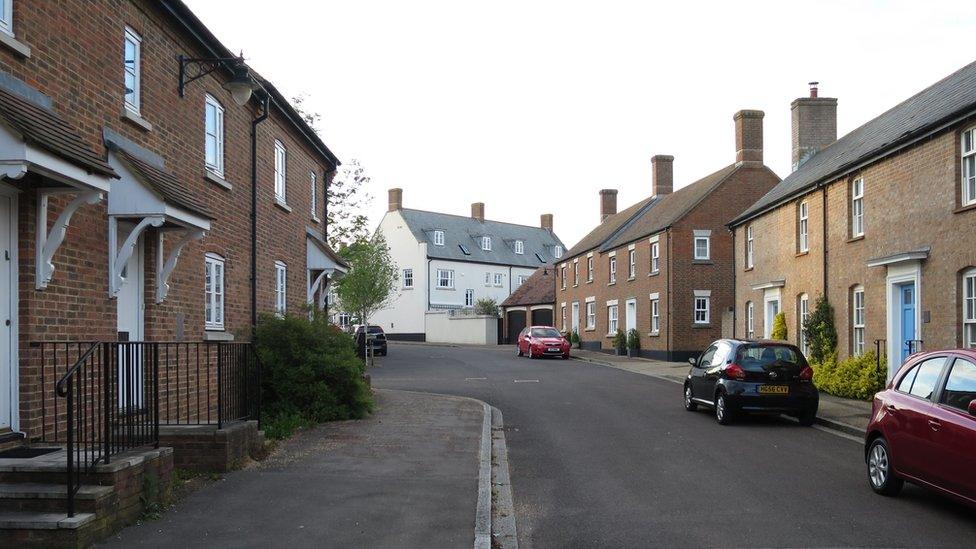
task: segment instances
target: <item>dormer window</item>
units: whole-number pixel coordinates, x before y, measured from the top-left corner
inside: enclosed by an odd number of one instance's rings
[[[482,236],[481,241],[481,249],[485,251],[491,251],[492,247],[491,240],[491,236]]]
[[[563,254],[563,250],[562,246],[558,245],[555,245],[553,249],[553,255],[555,259],[557,259],[561,258]]]
[[[514,249],[515,253],[520,255],[524,253],[524,242],[521,240],[516,240],[514,245]]]
[[[439,246],[444,246],[445,234],[443,230],[434,230],[433,233],[433,239],[434,245]]]

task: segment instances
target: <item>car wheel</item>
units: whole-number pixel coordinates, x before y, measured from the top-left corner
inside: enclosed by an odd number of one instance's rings
[[[800,425],[805,427],[809,427],[814,425],[816,418],[816,409],[810,409],[801,412],[797,417]]]
[[[570,354],[569,353],[565,353],[567,354],[562,355],[562,359],[564,360],[568,360],[570,358]]]
[[[889,449],[884,438],[879,437],[872,442],[868,450],[867,467],[869,482],[872,488],[876,493],[887,496],[896,496],[903,487],[904,481],[894,475],[891,469],[891,462]]]
[[[519,345],[517,343],[516,348],[516,356],[518,357],[522,357],[523,355],[523,353]]]
[[[684,406],[687,411],[697,411],[698,405],[693,401],[692,390],[690,384],[686,384],[684,390]]]
[[[530,344],[528,347],[528,356],[530,359],[534,359],[535,357],[533,352],[533,348]]]
[[[733,419],[733,412],[731,409],[724,392],[719,392],[716,396],[714,405],[715,411],[715,417],[718,423],[722,425],[728,425],[732,423]]]

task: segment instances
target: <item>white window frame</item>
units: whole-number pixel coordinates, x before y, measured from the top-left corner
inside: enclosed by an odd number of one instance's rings
[[[474,289],[465,289],[465,307],[472,307],[474,304]]]
[[[503,285],[503,274],[501,273],[494,273],[494,285],[497,287],[502,287]]]
[[[560,273],[561,287],[562,289],[566,289],[567,285],[566,266],[564,265],[560,267]]]
[[[752,225],[746,227],[746,268],[750,269],[754,267],[754,229]]]
[[[318,188],[317,175],[315,171],[310,171],[310,212],[312,220],[319,222],[320,220],[317,214],[318,204]]]
[[[444,246],[445,238],[445,232],[442,230],[433,230],[433,241],[435,246]]]
[[[710,260],[710,236],[694,236],[693,248],[694,260]],[[700,241],[705,241],[705,251],[704,255],[699,255],[698,245]]]
[[[587,282],[592,282],[594,278],[594,258],[591,256],[587,258]]]
[[[275,261],[275,311],[279,316],[284,315],[287,311],[287,265],[281,261]]]
[[[616,257],[612,255],[609,259],[609,283],[613,285],[616,281]]]
[[[651,243],[650,253],[651,257],[650,264],[650,272],[653,274],[659,272],[660,268],[660,256],[659,252],[660,250],[659,241]]]
[[[403,289],[411,289],[414,287],[413,268],[404,268],[403,271]]]
[[[205,165],[206,169],[222,178],[224,177],[224,135],[224,109],[220,102],[209,94],[206,94],[205,99]],[[208,114],[211,109],[214,114],[214,127],[212,133],[209,127],[209,118]],[[206,157],[209,155],[210,148],[208,146],[211,139],[214,143],[214,150],[215,158],[211,159]]]
[[[659,299],[650,299],[651,308],[651,333],[656,334],[660,333],[660,322]]]
[[[976,348],[976,269],[970,269],[963,274],[963,344],[962,346],[966,348]]]
[[[517,275],[517,287],[519,287],[524,283],[526,279],[526,275]]]
[[[224,330],[225,322],[225,259],[217,254],[205,253],[205,330]]]
[[[747,339],[755,339],[755,329],[754,302],[748,301],[746,304],[746,335]]]
[[[804,353],[809,353],[809,348],[804,331],[804,326],[809,316],[809,298],[808,294],[804,293],[800,295],[798,303],[798,312],[797,317],[799,321],[798,332],[798,339],[800,346]]]
[[[963,132],[961,144],[962,160],[962,187],[961,198],[962,206],[966,206],[976,204],[976,127],[973,127]],[[969,143],[967,147],[967,139]]]
[[[274,144],[274,186],[275,200],[281,203],[286,203],[287,183],[287,150],[282,141],[275,139]]]
[[[852,341],[851,345],[852,355],[857,356],[863,354],[865,349],[865,318],[866,312],[864,287],[860,285],[853,287],[852,296],[852,304],[851,308],[852,316]]]
[[[859,237],[864,235],[865,231],[864,208],[864,179],[859,177],[853,180],[851,184],[851,231],[852,237]]]
[[[481,237],[481,249],[484,251],[492,251],[492,246],[491,237],[487,235]]]
[[[566,324],[566,310],[567,308],[565,304],[561,304],[561,331],[565,332],[567,331]]]
[[[591,330],[595,329],[596,325],[595,301],[590,301],[585,303],[586,321],[586,328]]]
[[[553,249],[553,254],[555,259],[559,259],[562,257],[563,253],[563,249],[561,245],[555,245]]]
[[[573,286],[575,287],[578,286],[580,280],[579,277],[578,261],[574,261],[573,265],[574,271],[574,282]]]
[[[629,278],[632,279],[636,277],[636,251],[636,249],[629,250]]]
[[[455,285],[454,270],[450,269],[442,269],[438,268],[436,271],[437,278],[436,287],[438,289],[454,289]],[[448,284],[442,284],[445,280]]]
[[[133,78],[132,101],[129,100],[129,94],[125,92],[125,78],[123,78],[124,105],[126,109],[136,114],[141,114],[141,44],[142,40],[141,36],[130,27],[126,27],[124,31],[123,60],[123,67],[124,75],[132,75]],[[134,49],[134,56],[131,71],[125,57],[125,46],[127,42],[132,42]]]
[[[615,335],[619,326],[619,316],[618,305],[607,305],[608,323],[608,335]]]
[[[13,27],[13,4],[14,0],[4,0],[3,8],[0,12],[0,30],[11,36],[14,36]]]
[[[804,201],[800,203],[798,210],[798,247],[801,254],[809,251],[808,238],[808,227],[809,209],[808,202]]]
[[[695,296],[694,301],[694,317],[693,315],[694,324],[701,325],[710,323],[710,296]]]
[[[524,254],[524,242],[521,240],[516,240],[514,244],[514,250],[515,254],[521,255]]]

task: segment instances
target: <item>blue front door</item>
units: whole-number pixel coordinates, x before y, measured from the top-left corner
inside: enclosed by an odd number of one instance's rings
[[[901,320],[901,337],[900,337],[902,349],[901,355],[902,363],[913,351],[914,339],[916,339],[915,320],[915,286],[913,282],[900,286]]]

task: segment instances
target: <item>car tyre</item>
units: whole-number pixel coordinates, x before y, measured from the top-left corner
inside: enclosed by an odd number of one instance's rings
[[[890,451],[884,438],[880,437],[872,441],[869,447],[866,461],[869,484],[876,493],[886,496],[895,496],[900,492],[904,484],[903,480],[895,476],[891,468]]]
[[[517,343],[516,348],[516,355],[517,357],[521,357],[524,356],[524,355],[519,345]]]
[[[532,359],[536,358],[533,352],[533,348],[530,344],[528,347],[528,358]]]
[[[797,417],[800,425],[805,427],[809,427],[814,425],[816,418],[816,409],[807,409],[809,410],[802,411]]]
[[[692,389],[690,384],[685,384],[684,391],[684,406],[685,410],[692,412],[697,411],[698,407],[697,402],[696,404],[692,398]]]
[[[567,354],[562,355],[562,359],[564,360],[568,360],[570,357],[569,353],[565,353]]]
[[[715,417],[717,422],[722,425],[728,425],[732,423],[734,419],[734,414],[727,400],[726,394],[723,392],[717,392],[714,403]]]

